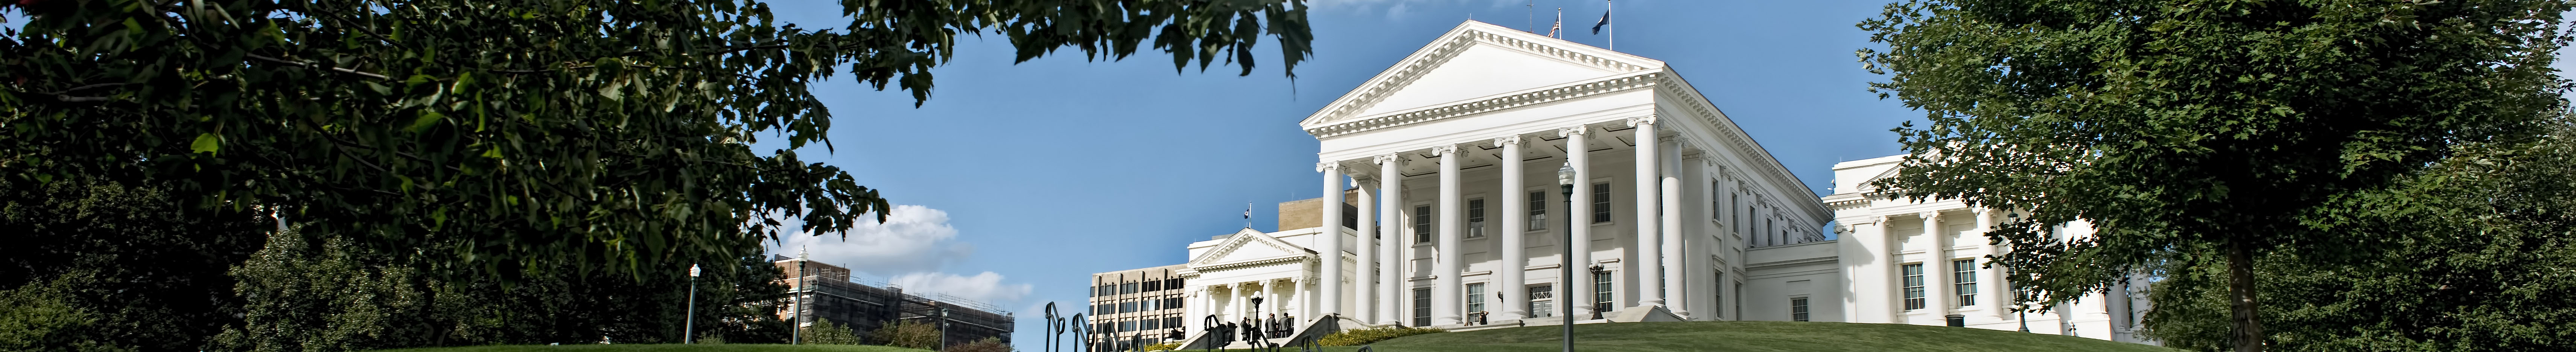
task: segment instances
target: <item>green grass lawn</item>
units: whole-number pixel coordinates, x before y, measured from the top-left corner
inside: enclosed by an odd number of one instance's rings
[[[740,344],[700,344],[694,345],[672,344],[618,344],[610,345],[584,344],[580,345],[511,345],[381,350],[377,352],[681,352],[685,351],[692,352],[704,351],[709,352],[922,352],[926,350],[879,346],[827,345]]]

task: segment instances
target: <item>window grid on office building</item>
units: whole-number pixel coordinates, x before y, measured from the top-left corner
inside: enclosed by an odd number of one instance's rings
[[[1544,225],[1548,222],[1546,215],[1546,200],[1544,191],[1535,191],[1529,193],[1528,202],[1528,219],[1529,223],[1527,227],[1530,230],[1539,230],[1548,228]]]
[[[1612,205],[1611,198],[1611,189],[1609,183],[1594,183],[1592,186],[1592,212],[1593,217],[1592,222],[1596,223],[1611,222],[1613,214],[1611,210]]]
[[[1413,222],[1414,238],[1416,243],[1430,243],[1433,229],[1433,221],[1430,206],[1424,206],[1416,206],[1414,209]]]
[[[1913,310],[1925,308],[1925,292],[1923,272],[1923,264],[1919,263],[1906,264],[1901,267],[1904,292],[1904,309]]]
[[[1464,237],[1473,238],[1485,236],[1485,201],[1482,199],[1471,199],[1467,201],[1467,233]]]
[[[1791,299],[1790,305],[1791,317],[1791,321],[1809,321],[1809,302],[1807,297],[1796,297]]]
[[[1973,259],[1961,259],[1952,261],[1954,272],[1953,280],[1956,294],[1956,306],[1976,306],[1977,283],[1976,274],[1977,265]]]

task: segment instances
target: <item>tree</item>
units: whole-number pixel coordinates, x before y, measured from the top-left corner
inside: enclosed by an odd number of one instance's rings
[[[100,350],[200,351],[205,339],[238,320],[239,298],[231,294],[235,282],[224,270],[258,250],[264,233],[275,228],[274,221],[255,213],[225,208],[209,209],[179,206],[160,188],[148,185],[126,186],[108,182],[72,181],[45,183],[0,180],[0,230],[0,241],[9,253],[0,256],[0,291],[0,295],[15,296],[4,308],[26,313],[67,312],[73,315],[39,314],[22,322],[37,323],[52,321],[36,317],[80,316],[80,324],[60,326],[30,346],[46,348],[6,348],[7,342],[0,340],[0,350]]]
[[[917,349],[930,349],[937,348],[941,343],[942,337],[938,327],[930,323],[917,320],[903,320],[884,325],[868,334],[868,340],[876,344]]]
[[[1012,352],[1013,348],[1009,345],[1003,342],[997,337],[988,337],[969,342],[951,345],[941,351],[945,352]],[[1149,348],[1142,351],[1152,351]],[[1170,348],[1166,348],[1163,350],[1170,350]],[[1177,345],[1177,342],[1171,345]]]
[[[311,228],[305,234],[350,237],[365,259],[410,264],[441,278],[471,275],[515,277],[531,268],[564,266],[636,274],[668,264],[733,259],[729,248],[773,238],[784,231],[838,232],[873,211],[881,222],[887,201],[837,167],[805,162],[791,151],[754,152],[765,135],[789,149],[822,143],[833,119],[807,85],[845,71],[857,82],[910,91],[918,103],[932,93],[932,69],[952,58],[958,36],[997,33],[1010,40],[1022,62],[1070,47],[1093,59],[1122,60],[1145,44],[1172,55],[1177,70],[1195,59],[1202,71],[1219,57],[1249,73],[1262,35],[1275,38],[1288,73],[1312,51],[1301,0],[1024,0],[843,2],[848,25],[821,30],[777,23],[768,4],[756,1],[572,1],[492,2],[31,0],[0,4],[30,19],[0,40],[0,175],[34,184],[74,178],[168,183],[171,196],[199,208],[272,209]]]
[[[2027,210],[2029,220],[1999,224],[1988,236],[2012,250],[1991,259],[2011,272],[2009,280],[2049,305],[2103,290],[2109,282],[2157,260],[2173,259],[2190,266],[2225,265],[2237,351],[2260,351],[2262,332],[2254,289],[2254,257],[2283,249],[2327,261],[2343,260],[2406,243],[2398,237],[2330,231],[2301,217],[2350,195],[2388,187],[2396,179],[2454,154],[2456,145],[2531,134],[2533,123],[2560,109],[2562,83],[2547,66],[2563,43],[2558,22],[2569,4],[2557,1],[2472,0],[2434,3],[2366,1],[2244,2],[2042,0],[1911,0],[1889,5],[1882,16],[1858,24],[1887,49],[1858,52],[1870,71],[1893,74],[1872,89],[1926,113],[1930,126],[1896,128],[1910,156],[1898,175],[1875,183],[1889,197],[1958,199],[1980,207]],[[2076,220],[2090,221],[2101,231],[2089,238],[2053,238],[2046,227]]]
[[[2279,327],[2267,330],[2276,349],[2291,351],[2508,351],[2576,350],[2576,333],[2558,326],[2576,317],[2576,303],[2562,294],[2576,291],[2576,214],[2565,209],[2576,209],[2576,122],[2563,119],[2554,131],[2538,140],[2475,146],[2420,173],[2404,177],[2399,186],[2353,198],[2339,212],[2315,214],[2310,221],[2333,224],[2340,231],[2401,234],[2409,243],[2349,263],[2320,261],[2292,252],[2274,252],[2256,260],[2257,285],[2266,295],[2262,313]],[[2147,333],[2171,346],[2212,351],[2225,344],[2228,330],[2223,272],[2201,268],[2174,268],[2153,289],[2156,309],[2147,316]]]
[[[439,279],[413,267],[366,264],[352,249],[351,240],[335,237],[321,243],[306,243],[302,235],[283,233],[271,237],[267,247],[232,271],[240,281],[238,295],[246,301],[242,322],[214,338],[215,349],[270,352],[308,352],[467,345],[618,342],[623,343],[675,343],[681,340],[689,280],[681,270],[649,273],[641,280],[597,270],[586,274],[572,268],[539,268],[510,286],[489,278]],[[759,343],[782,342],[786,326],[765,303],[783,297],[785,290],[771,281],[780,275],[776,267],[758,259],[759,247],[735,249],[750,254],[739,266],[708,266],[699,297],[700,331],[737,342]]]
[[[818,319],[806,331],[807,335],[803,337],[802,343],[807,344],[832,345],[858,345],[863,344],[862,339],[848,326],[825,319]]]

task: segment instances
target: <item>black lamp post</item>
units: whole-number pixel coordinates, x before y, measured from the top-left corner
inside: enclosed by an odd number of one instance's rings
[[[1570,314],[1572,306],[1567,304],[1573,301],[1574,269],[1572,243],[1573,215],[1571,211],[1571,198],[1576,182],[1576,173],[1572,168],[1569,160],[1557,173],[1562,198],[1565,205],[1561,208],[1567,210],[1566,216],[1560,216],[1562,225],[1561,230],[1561,265],[1559,310]],[[1573,315],[1569,314],[1561,314],[1563,351],[1568,352],[1574,351]]]

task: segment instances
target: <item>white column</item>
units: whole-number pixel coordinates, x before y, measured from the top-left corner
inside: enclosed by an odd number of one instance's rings
[[[1661,168],[1660,176],[1662,187],[1661,201],[1660,258],[1657,262],[1663,266],[1662,290],[1658,292],[1659,296],[1667,298],[1666,305],[1675,315],[1684,319],[1690,319],[1689,312],[1682,303],[1689,300],[1673,297],[1684,297],[1687,270],[1679,270],[1693,261],[1684,260],[1682,241],[1683,237],[1682,223],[1686,215],[1682,202],[1684,186],[1680,181],[1678,169],[1683,168],[1678,141],[1666,141],[1675,145],[1665,147],[1659,157],[1666,167]]]
[[[1220,318],[1227,322],[1238,322],[1250,313],[1248,305],[1246,307],[1248,292],[1244,283],[1234,283],[1228,285],[1228,290],[1229,294],[1227,311],[1231,313],[1227,316]]]
[[[1436,244],[1434,248],[1434,272],[1436,276],[1432,288],[1432,311],[1434,325],[1455,325],[1463,322],[1460,318],[1461,266],[1459,262],[1463,249],[1460,238],[1464,226],[1459,171],[1461,162],[1457,145],[1443,145],[1432,150],[1440,157],[1439,187],[1437,205],[1438,220]]]
[[[1343,274],[1344,235],[1342,221],[1344,199],[1343,187],[1345,183],[1339,161],[1329,161],[1318,164],[1318,170],[1324,174],[1321,221],[1322,227],[1314,243],[1321,246],[1320,285],[1318,308],[1303,314],[1316,315],[1340,313],[1342,295],[1341,286]]]
[[[1349,281],[1354,285],[1348,300],[1354,304],[1348,312],[1357,322],[1373,322],[1377,301],[1381,299],[1376,290],[1377,271],[1376,267],[1378,258],[1375,247],[1377,207],[1375,196],[1378,191],[1375,184],[1355,177],[1353,182],[1360,184],[1357,201],[1358,214],[1354,253],[1357,257],[1357,267],[1352,270],[1355,277]]]
[[[1882,291],[1889,298],[1882,302],[1887,305],[1887,323],[1904,323],[1903,291],[1901,271],[1902,259],[1899,254],[1902,250],[1899,238],[1893,231],[1893,216],[1879,216],[1878,223],[1882,251],[1875,253],[1885,264],[1884,275],[1879,279],[1888,289]]]
[[[2006,309],[2014,298],[2005,277],[2001,266],[1983,267],[1985,262],[1981,256],[1980,281],[1980,302],[1998,319],[2009,317],[2011,313]],[[1989,209],[1977,210],[1979,227],[1976,231],[1981,238],[1999,222],[1997,211]],[[1979,245],[1981,255],[1995,255],[1998,248],[1993,245]]]
[[[1569,322],[1587,319],[1594,313],[1592,302],[1593,289],[1591,285],[1589,266],[1592,262],[1589,236],[1591,208],[1591,193],[1587,136],[1590,126],[1577,126],[1560,130],[1566,144],[1567,160],[1574,172],[1574,191],[1568,199],[1569,204],[1564,215],[1569,225],[1563,231],[1570,240],[1571,257],[1563,259],[1562,265],[1570,267],[1576,274],[1572,277],[1560,277],[1559,286],[1567,288],[1560,291],[1571,293],[1565,297],[1554,298]]]
[[[1495,312],[1488,321],[1516,320],[1526,317],[1527,299],[1524,287],[1527,258],[1524,237],[1527,225],[1526,191],[1523,182],[1525,176],[1521,142],[1522,136],[1514,135],[1498,139],[1494,142],[1503,149],[1500,164],[1500,197],[1502,218],[1499,236],[1499,249],[1501,257],[1495,269],[1496,280],[1488,285],[1489,289],[1500,294],[1499,309],[1488,309]]]
[[[1637,233],[1632,267],[1633,279],[1628,281],[1638,296],[1637,306],[1663,306],[1661,246],[1660,232],[1662,200],[1660,169],[1661,155],[1659,151],[1661,145],[1653,116],[1627,119],[1633,129],[1636,146],[1634,152],[1636,199],[1635,213],[1637,221],[1633,225]]]
[[[1927,309],[1934,318],[1945,319],[1955,304],[1952,299],[1951,278],[1952,273],[1949,266],[1949,258],[1947,254],[1948,241],[1940,226],[1940,211],[1927,211],[1917,214],[1923,218],[1924,229],[1923,233],[1930,247],[1925,252],[1927,258],[1923,261]]]
[[[1380,296],[1384,299],[1379,307],[1377,324],[1394,324],[1400,322],[1401,310],[1408,298],[1404,294],[1404,280],[1403,269],[1409,257],[1402,255],[1403,246],[1400,221],[1405,204],[1401,182],[1403,178],[1400,168],[1403,161],[1401,154],[1391,154],[1375,158],[1381,169],[1379,180],[1384,193],[1380,215],[1386,222],[1379,230],[1380,284]]]

